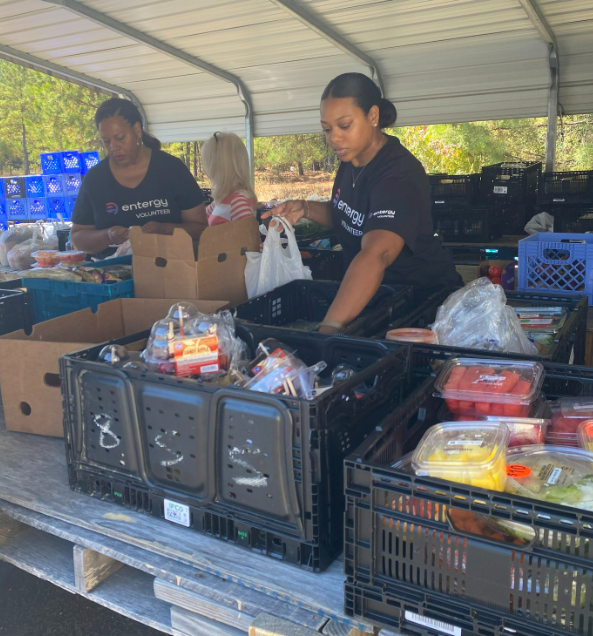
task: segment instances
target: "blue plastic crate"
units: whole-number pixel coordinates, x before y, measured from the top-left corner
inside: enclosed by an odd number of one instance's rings
[[[45,197],[45,187],[43,177],[43,175],[31,175],[25,177],[25,187],[26,197],[37,198],[41,197]]]
[[[62,155],[63,173],[81,173],[81,160],[80,155],[78,151],[62,151]]]
[[[62,153],[60,152],[54,152],[50,153],[40,153],[40,161],[43,175],[52,174],[60,174],[63,172]]]
[[[563,233],[539,233],[523,239],[519,243],[518,287],[519,291],[546,290],[560,291],[569,295],[588,296],[589,305],[593,305],[593,235]]]
[[[95,312],[99,304],[118,298],[132,298],[134,294],[133,280],[110,284],[84,283],[43,279],[23,278],[23,284],[29,294],[34,322],[40,322],[68,314],[89,307]]]
[[[28,218],[29,220],[48,219],[48,213],[47,200],[42,197],[37,198],[31,198],[27,199]]]
[[[22,198],[26,197],[25,177],[4,177],[4,193],[6,199],[17,198]]]
[[[47,199],[48,211],[48,218],[57,219],[60,213],[65,219],[68,215],[67,201],[66,197],[52,197]]]
[[[4,202],[5,201],[4,186],[4,178],[1,178],[0,176],[0,202]]]
[[[83,175],[100,162],[100,156],[98,152],[94,151],[87,152],[80,152],[81,162],[81,172]]]
[[[0,203],[0,225],[2,229],[6,229],[7,225],[7,220],[5,208],[5,204],[2,200]]]
[[[43,178],[44,183],[45,197],[65,196],[64,176],[60,174],[55,175],[44,175]]]
[[[75,196],[71,196],[66,198],[66,200],[67,218],[71,220],[72,216],[75,204],[77,197]]]
[[[21,198],[19,199],[7,199],[5,203],[6,215],[8,221],[22,221],[27,220],[28,208],[26,198]]]
[[[76,196],[78,193],[81,185],[82,179],[82,175],[79,173],[74,173],[70,174],[63,174],[64,192],[65,196]]]

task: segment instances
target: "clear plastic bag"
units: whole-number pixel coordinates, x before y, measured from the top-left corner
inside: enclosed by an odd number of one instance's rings
[[[507,307],[505,293],[501,286],[495,285],[487,278],[479,278],[452,294],[438,310],[436,320],[431,329],[437,335],[439,343],[443,345],[466,347],[494,351],[521,353],[527,355],[537,355],[537,348],[526,336],[512,307]]]
[[[531,235],[543,232],[554,232],[554,217],[546,212],[541,212],[532,217],[528,223],[526,224],[524,229],[527,234]]]
[[[41,228],[35,228],[33,238],[16,245],[8,252],[7,256],[9,265],[12,269],[19,270],[27,270],[37,264],[33,255],[39,251],[55,251],[57,247],[57,238],[51,237],[43,240]]]
[[[19,225],[11,227],[0,236],[0,264],[5,267],[9,265],[8,254],[16,245],[33,238],[33,230],[32,228]]]

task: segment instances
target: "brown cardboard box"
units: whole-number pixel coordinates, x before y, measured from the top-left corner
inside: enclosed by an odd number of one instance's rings
[[[59,356],[89,347],[95,344],[148,329],[158,320],[164,318],[174,301],[169,299],[119,299],[100,304],[96,313],[86,309],[35,325],[31,334],[27,336],[23,330],[0,337],[0,383],[7,430],[59,437],[63,437],[61,384],[59,376]],[[213,312],[227,305],[225,301],[192,301],[202,312]]]
[[[140,226],[131,228],[130,234],[133,256],[135,298],[181,298],[206,300],[223,299],[234,305],[247,300],[244,274],[246,262],[245,251],[260,251],[260,236],[257,222],[254,217],[207,228],[202,234],[196,247],[190,236],[183,230],[175,228],[173,236],[142,233]]]

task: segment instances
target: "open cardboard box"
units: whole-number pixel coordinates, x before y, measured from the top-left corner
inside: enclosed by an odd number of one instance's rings
[[[59,437],[63,437],[63,422],[61,384],[58,359],[62,355],[87,348],[93,345],[149,329],[156,321],[164,318],[175,300],[167,299],[134,299],[115,299],[99,305],[96,313],[86,309],[34,325],[30,336],[21,330],[0,337],[0,383],[7,430]],[[197,301],[190,301],[203,313],[212,313],[228,305],[225,301]]]
[[[132,245],[135,298],[179,298],[209,300],[223,299],[234,305],[244,302],[248,299],[245,284],[246,251],[260,251],[260,237],[258,224],[255,217],[206,228],[196,244],[183,229],[175,229],[173,235],[144,234],[139,226],[130,229],[130,240]]]

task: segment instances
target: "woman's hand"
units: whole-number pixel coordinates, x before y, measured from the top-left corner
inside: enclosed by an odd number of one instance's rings
[[[111,243],[111,244],[115,244],[120,245],[128,239],[129,235],[129,229],[125,227],[119,226],[114,226],[108,229],[108,237]]]
[[[318,331],[319,333],[327,335],[335,335],[340,333],[340,329],[337,327],[322,324],[322,325],[319,326]]]
[[[262,219],[272,218],[277,216],[284,218],[293,226],[297,224],[305,215],[307,211],[307,203],[303,200],[291,200],[278,205],[262,215]],[[275,223],[279,232],[283,229],[281,224]]]

